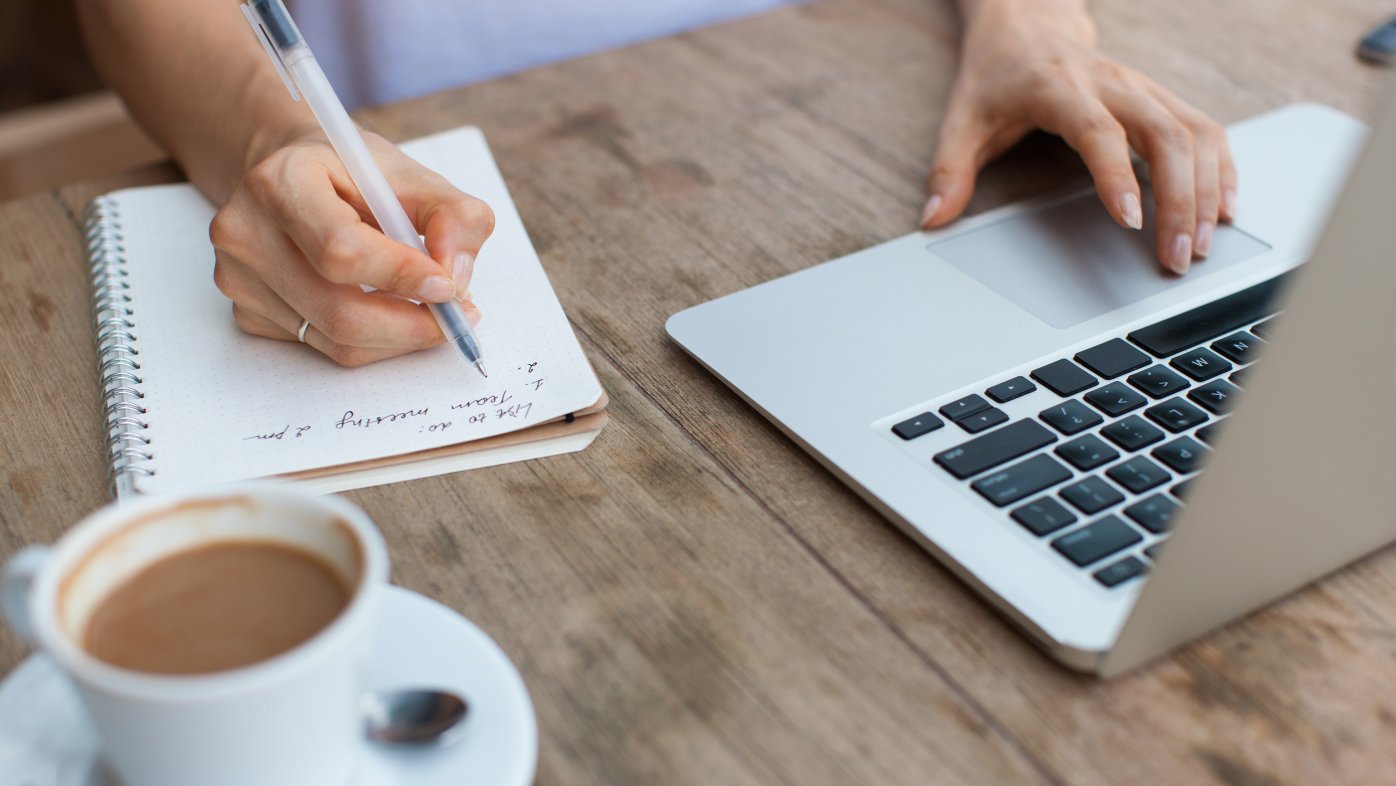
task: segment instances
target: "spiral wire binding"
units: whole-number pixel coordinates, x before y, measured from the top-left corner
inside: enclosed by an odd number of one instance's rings
[[[102,414],[106,429],[113,488],[120,496],[136,491],[136,479],[154,475],[152,441],[144,432],[148,430],[148,411],[144,405],[135,317],[130,294],[129,273],[117,202],[109,197],[99,197],[91,202],[84,213],[85,237],[93,296],[93,314],[103,406]]]

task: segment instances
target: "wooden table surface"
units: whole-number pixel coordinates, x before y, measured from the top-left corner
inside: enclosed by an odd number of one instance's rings
[[[472,122],[484,128],[550,276],[611,399],[612,423],[587,452],[350,493],[380,523],[391,545],[396,582],[446,602],[488,630],[513,657],[532,691],[541,729],[540,784],[635,784],[1376,783],[1396,780],[1396,558],[1384,553],[1127,678],[1105,684],[1056,667],[975,595],[666,339],[662,323],[674,311],[911,231],[956,58],[957,23],[950,3],[931,0],[824,0],[762,16],[554,66],[362,114],[365,124],[399,140]],[[157,168],[0,205],[0,451],[0,556],[52,539],[107,499],[93,342],[77,214],[89,197],[114,187],[176,179],[173,168]],[[1390,7],[1379,0],[1097,1],[1103,47],[1228,123],[1297,100],[1322,101],[1369,120],[1384,73],[1351,57],[1356,37]],[[1068,149],[1038,138],[986,173],[973,211],[1040,192],[1081,171]],[[0,633],[0,672],[26,654],[15,639]]]

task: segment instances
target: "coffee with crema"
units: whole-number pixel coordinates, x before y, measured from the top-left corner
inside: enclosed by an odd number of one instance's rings
[[[347,606],[351,593],[336,572],[316,556],[279,543],[233,541],[204,546],[176,553],[146,567],[115,588],[97,604],[83,635],[83,649],[104,662],[130,670],[166,675],[204,674],[248,666],[293,649],[327,627]]]

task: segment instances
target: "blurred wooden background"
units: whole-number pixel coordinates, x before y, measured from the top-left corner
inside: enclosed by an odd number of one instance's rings
[[[132,123],[118,99],[105,90],[85,51],[72,0],[0,0],[0,201],[51,188],[73,181],[113,174],[164,158],[164,154]]]
[[[8,112],[33,105],[72,97],[100,90],[102,85],[84,50],[72,0],[0,0],[0,112]]]

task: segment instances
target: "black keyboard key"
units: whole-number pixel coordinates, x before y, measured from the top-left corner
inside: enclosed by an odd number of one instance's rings
[[[1218,353],[1237,363],[1242,364],[1253,362],[1259,353],[1261,342],[1258,338],[1244,331],[1240,331],[1215,342],[1210,346]]]
[[[1099,384],[1096,378],[1069,360],[1063,359],[1030,372],[1032,377],[1060,396],[1067,397]]]
[[[1189,383],[1180,375],[1161,365],[1157,365],[1129,377],[1129,382],[1155,399],[1163,398],[1188,387]]]
[[[1192,479],[1174,485],[1170,489],[1170,493],[1174,496],[1180,499],[1185,499],[1188,494],[1189,494],[1192,482]]]
[[[1228,413],[1235,404],[1236,398],[1240,391],[1236,386],[1225,380],[1218,379],[1192,390],[1188,393],[1188,397],[1211,412],[1219,415]]]
[[[973,415],[990,407],[989,403],[977,394],[971,394],[960,399],[943,406],[939,410],[942,415],[955,422]]]
[[[1270,337],[1270,333],[1274,326],[1276,319],[1272,317],[1251,327],[1251,332],[1257,336],[1268,340]]]
[[[1284,282],[1284,276],[1280,276],[1128,334],[1129,339],[1157,357],[1166,357],[1233,331],[1272,313],[1272,304]]]
[[[1163,546],[1163,542],[1159,542],[1148,547],[1144,550],[1144,554],[1151,560],[1157,561],[1159,553],[1161,552]]]
[[[1008,415],[1001,410],[992,407],[987,410],[957,421],[958,425],[971,434],[981,432],[1008,421]]]
[[[1140,494],[1169,481],[1171,477],[1166,470],[1147,458],[1139,455],[1108,469],[1106,475],[1134,494]]]
[[[1175,397],[1157,404],[1145,411],[1145,416],[1175,433],[1183,431],[1206,421],[1208,417],[1204,412],[1188,403],[1180,397]]]
[[[1041,419],[1066,435],[1073,435],[1103,422],[1101,415],[1085,406],[1078,400],[1070,400],[1038,413]]]
[[[1129,372],[1142,368],[1150,363],[1149,356],[1130,345],[1120,338],[1116,338],[1076,354],[1074,359],[1098,375],[1107,379],[1115,378]]]
[[[1201,441],[1210,445],[1215,444],[1214,442],[1219,428],[1219,422],[1214,422],[1198,429],[1195,434]]]
[[[1185,474],[1197,471],[1209,456],[1211,451],[1196,441],[1188,437],[1181,437],[1165,444],[1151,451],[1153,456],[1180,474]]]
[[[1037,536],[1043,536],[1060,529],[1076,521],[1076,516],[1054,499],[1046,496],[1015,509],[1010,515],[1013,519]]]
[[[1165,435],[1163,431],[1153,426],[1137,416],[1132,415],[1120,421],[1108,425],[1101,429],[1100,433],[1120,447],[1128,451],[1135,451],[1154,443],[1162,440]]]
[[[1113,382],[1101,388],[1089,392],[1083,397],[1091,404],[1106,414],[1112,416],[1119,416],[1143,406],[1147,403],[1147,399],[1132,388],[1121,382]]]
[[[1171,519],[1180,506],[1163,494],[1155,494],[1123,509],[1125,514],[1150,532],[1156,534],[1163,534],[1169,530]]]
[[[957,478],[963,480],[1018,457],[1057,441],[1057,437],[1035,420],[1020,420],[971,440],[956,447],[935,455],[932,460]]]
[[[1061,496],[1085,514],[1091,515],[1124,501],[1124,495],[1104,480],[1098,476],[1092,476],[1068,485],[1059,492]]]
[[[1087,434],[1072,440],[1055,448],[1055,453],[1081,471],[1090,471],[1119,457],[1119,453],[1096,436]]]
[[[892,431],[903,440],[911,440],[941,428],[944,424],[942,420],[930,412],[926,412],[892,426]]]
[[[1146,572],[1147,568],[1143,561],[1133,556],[1129,556],[1094,573],[1094,577],[1103,585],[1108,588],[1116,587],[1124,582],[1137,577]]]
[[[1245,383],[1242,378],[1249,375],[1249,368],[1244,369],[1240,369],[1234,372],[1229,376],[1229,380],[1233,383],[1244,388]]]
[[[1032,392],[1037,389],[1035,385],[1025,377],[1019,376],[989,388],[986,393],[990,398],[999,403],[1004,403]]]
[[[1072,475],[1071,471],[1047,454],[1040,454],[1010,467],[990,474],[974,482],[971,487],[996,506],[1002,507],[1070,479]]]
[[[1087,526],[1075,530],[1054,540],[1051,546],[1078,566],[1083,567],[1140,542],[1144,539],[1138,532],[1116,516],[1110,515]]]
[[[1204,347],[1199,347],[1176,357],[1171,361],[1171,365],[1196,381],[1204,381],[1220,375],[1232,370],[1234,366],[1219,355]]]

